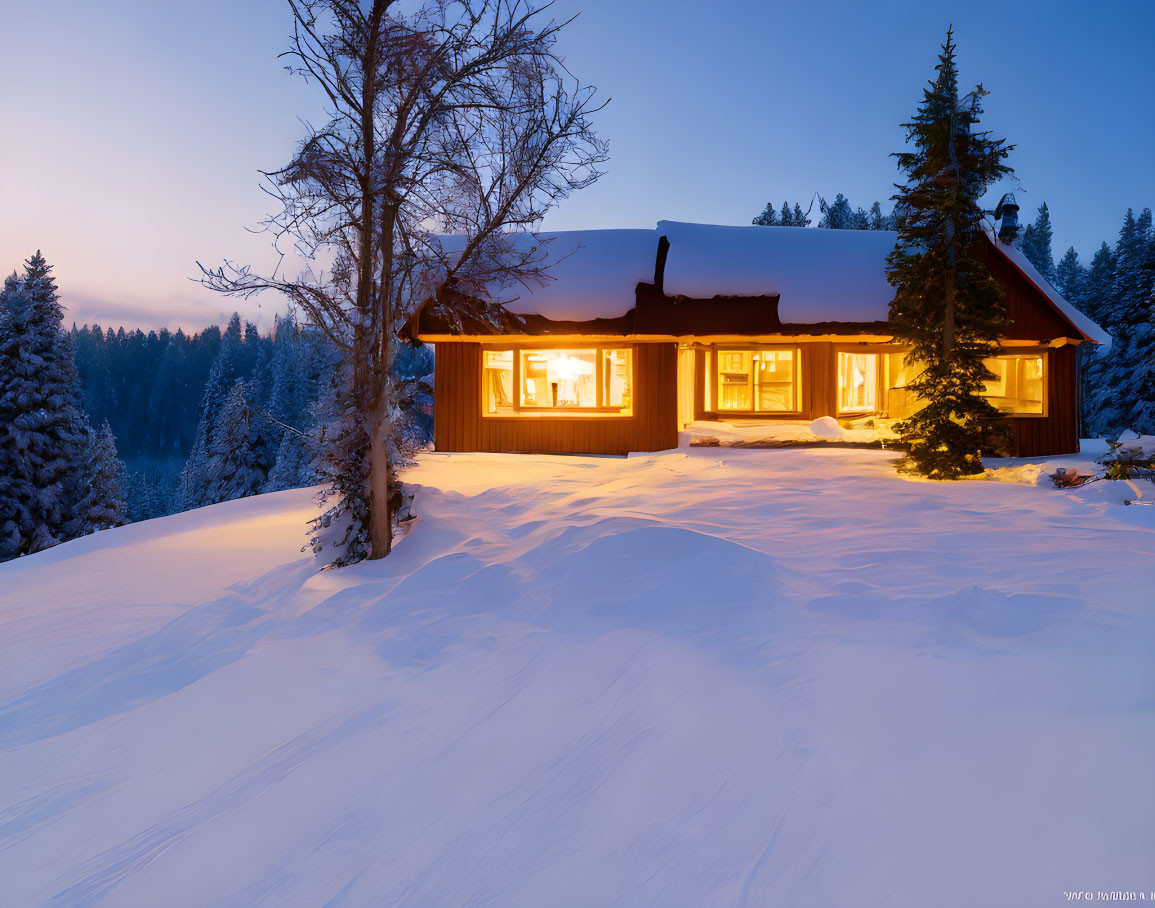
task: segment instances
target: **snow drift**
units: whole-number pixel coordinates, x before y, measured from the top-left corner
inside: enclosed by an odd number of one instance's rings
[[[1151,709],[1155,530],[1148,509],[1123,507],[1110,482],[1069,492],[1005,483],[910,484],[894,476],[891,453],[833,449],[767,451],[697,449],[626,459],[429,454],[410,473],[421,518],[387,561],[324,574],[299,549],[310,493],[280,492],[101,533],[0,567],[0,903],[16,905],[637,905],[944,906],[1060,904],[1065,890],[1151,886],[1154,726]]]

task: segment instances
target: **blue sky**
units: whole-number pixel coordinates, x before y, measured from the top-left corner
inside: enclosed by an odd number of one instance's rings
[[[765,204],[844,192],[856,206],[889,198],[896,175],[890,154],[903,146],[899,123],[915,111],[948,23],[954,23],[962,82],[987,87],[985,126],[1015,144],[1016,192],[1028,218],[1045,199],[1054,220],[1056,255],[1073,244],[1085,261],[1102,240],[1114,241],[1125,208],[1155,205],[1155,71],[1147,44],[1155,28],[1155,3],[1139,0],[1087,2],[768,2],[661,0],[555,0],[555,16],[582,15],[564,31],[560,46],[572,70],[612,100],[597,122],[612,151],[607,175],[547,218],[546,229],[651,226],[661,218],[729,224],[746,224]],[[219,298],[189,281],[198,259],[207,263],[227,257],[265,267],[274,261],[266,238],[248,232],[270,208],[256,171],[284,163],[301,131],[298,118],[318,117],[317,95],[281,69],[290,19],[283,0],[201,0],[193,5],[141,0],[56,1],[15,5],[4,11],[5,51],[0,56],[0,108],[5,126],[0,144],[0,269],[12,270],[38,246],[55,266],[70,319],[108,324],[200,328],[236,307],[267,325],[283,303],[274,297],[246,303]]]

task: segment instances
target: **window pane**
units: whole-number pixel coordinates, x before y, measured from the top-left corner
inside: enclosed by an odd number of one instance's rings
[[[627,348],[603,351],[604,361],[603,384],[605,398],[604,405],[612,408],[629,409],[632,401],[631,384],[632,375],[631,350]]]
[[[511,350],[499,351],[485,350],[484,355],[483,382],[483,390],[485,402],[485,412],[489,414],[502,413],[513,413],[513,354]]]
[[[751,373],[752,355],[751,351],[719,351],[717,355],[718,367],[718,411],[733,410],[750,410],[752,406],[752,377]]]
[[[795,350],[726,350],[717,352],[718,411],[773,412],[796,412]]]
[[[866,413],[875,412],[878,408],[877,394],[879,355],[874,354],[839,352],[838,363],[839,411],[845,413]]]
[[[1044,396],[1045,364],[1044,357],[1037,354],[1023,355],[1009,355],[983,360],[996,377],[986,383],[983,394],[1001,412],[1011,414],[1041,415],[1044,411]]]
[[[794,350],[776,350],[774,351],[759,351],[753,355],[757,365],[755,376],[755,409],[760,412],[791,412],[795,410],[794,359]]]
[[[597,350],[533,350],[521,352],[521,406],[529,408],[593,408],[597,406]]]

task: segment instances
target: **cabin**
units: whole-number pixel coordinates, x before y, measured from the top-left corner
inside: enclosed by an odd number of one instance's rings
[[[435,345],[434,444],[438,451],[611,454],[658,451],[677,447],[679,431],[694,421],[800,422],[827,415],[842,421],[871,417],[901,419],[916,409],[904,347],[888,332],[888,307],[894,293],[885,276],[886,258],[897,240],[894,232],[782,227],[732,227],[661,221],[654,230],[596,230],[542,234],[553,280],[519,290],[505,308],[512,314],[501,329],[441,315],[433,302],[420,309],[407,329],[410,336]],[[1016,456],[1039,456],[1079,451],[1079,345],[1110,340],[1041,278],[1004,230],[1001,239],[991,227],[980,242],[982,259],[1006,292],[1012,326],[990,366],[997,377],[985,392],[1010,423]]]

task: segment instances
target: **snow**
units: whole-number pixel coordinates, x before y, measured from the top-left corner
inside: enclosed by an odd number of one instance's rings
[[[1026,275],[1048,298],[1075,327],[1094,342],[1106,346],[1111,345],[1111,336],[1069,302],[1040,274],[1017,246],[1005,244],[999,240],[992,224],[984,221],[984,228],[994,247]]]
[[[838,440],[842,438],[844,431],[835,418],[828,416],[824,416],[813,420],[810,425],[810,431],[815,435],[832,440]]]
[[[659,221],[658,232],[667,236],[671,244],[665,272],[665,290],[668,295],[707,298],[717,295],[754,296],[780,294],[779,315],[782,323],[801,324],[834,321],[866,322],[886,321],[894,292],[886,278],[886,256],[893,250],[897,235],[888,231],[837,230],[795,227],[718,226]]]
[[[1068,491],[1002,482],[908,483],[895,475],[892,452],[822,447],[766,451],[703,447],[625,459],[425,454],[405,478],[417,486],[418,521],[388,560],[323,574],[299,551],[310,491],[274,493],[96,534],[0,567],[0,903],[16,905],[636,905],[945,906],[1062,904],[1065,890],[1151,887],[1154,722],[1151,712],[1155,509],[1122,506],[1131,490],[1107,481]],[[1079,455],[1031,462],[1043,468],[1094,463]]]
[[[1130,430],[1126,430],[1117,437],[1116,441],[1118,447],[1114,453],[1121,453],[1134,458],[1148,458],[1155,457],[1155,435],[1140,435]]]
[[[531,282],[529,286],[518,284],[495,291],[510,311],[521,314],[534,313],[556,320],[582,320],[622,316],[635,306],[635,287],[641,281],[653,282],[659,237],[653,229],[600,229],[541,233],[536,235],[544,242],[534,260],[547,269],[551,279],[542,284]],[[513,239],[519,248],[528,250],[536,241],[532,234],[517,234]],[[440,239],[448,252],[463,240],[459,237],[447,236]]]
[[[857,420],[846,429],[832,417],[821,417],[812,421],[764,421],[745,420],[739,423],[730,423],[723,421],[695,421],[689,424],[682,434],[689,445],[700,445],[714,439],[722,446],[738,444],[772,444],[840,442],[866,443],[883,442],[899,438],[892,428],[894,421],[876,418]]]

